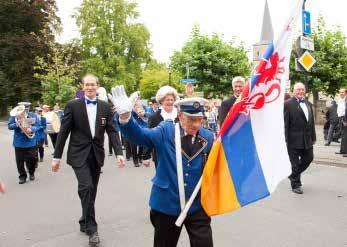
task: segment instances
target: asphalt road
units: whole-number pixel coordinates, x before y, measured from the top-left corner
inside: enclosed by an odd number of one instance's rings
[[[319,247],[340,247],[347,246],[347,168],[313,164],[303,176],[304,190],[304,196],[291,193],[288,180],[283,181],[273,195],[268,198],[229,214],[213,218],[212,226],[215,246],[220,247],[306,247],[310,246]],[[0,196],[0,247],[70,247],[88,246],[88,238],[79,231],[78,219],[81,213],[80,204],[77,193],[77,184],[72,169],[64,164],[59,173],[53,174],[50,169],[52,148],[46,149],[45,161],[39,165],[35,181],[19,186],[14,156],[14,151],[11,145],[12,139],[12,134],[5,126],[0,124],[0,175],[7,186],[7,193]],[[107,157],[101,177],[96,205],[96,213],[99,226],[99,233],[102,242],[101,246],[112,247],[152,246],[153,230],[149,220],[149,211],[148,202],[151,184],[150,180],[154,173],[153,167],[149,168],[142,167],[136,168],[130,163],[123,169],[117,168],[114,156]],[[179,246],[189,246],[189,242],[186,232],[182,231]]]

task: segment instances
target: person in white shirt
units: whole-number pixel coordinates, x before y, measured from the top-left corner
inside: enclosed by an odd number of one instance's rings
[[[337,154],[341,154],[344,156],[342,157],[347,157],[347,113],[346,115],[347,107],[347,95],[346,88],[340,88],[339,93],[340,98],[337,102],[337,114],[340,122],[341,132],[341,142],[340,151],[335,153]]]

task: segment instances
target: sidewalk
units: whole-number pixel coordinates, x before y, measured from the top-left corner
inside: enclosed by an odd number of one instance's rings
[[[316,129],[317,141],[314,147],[314,163],[319,164],[323,164],[337,166],[342,166],[347,168],[347,157],[342,157],[342,155],[335,154],[336,151],[337,153],[340,149],[340,143],[332,142],[329,147],[324,145],[325,142],[323,136],[323,126],[319,125],[316,125]]]

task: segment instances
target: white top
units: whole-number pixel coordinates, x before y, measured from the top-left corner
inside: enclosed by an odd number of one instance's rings
[[[337,113],[338,117],[341,117],[345,116],[345,111],[346,101],[346,97],[342,98],[340,98],[337,103]]]
[[[162,116],[164,120],[170,120],[174,121],[177,117],[177,109],[174,107],[172,111],[172,112],[169,113],[167,112],[161,107],[161,116]]]
[[[87,104],[86,102],[86,107],[87,111],[88,119],[89,124],[91,133],[92,134],[92,138],[94,138],[95,134],[95,128],[96,118],[97,104]],[[96,100],[96,98],[92,99],[89,99],[88,97],[84,97],[89,100],[94,101]]]

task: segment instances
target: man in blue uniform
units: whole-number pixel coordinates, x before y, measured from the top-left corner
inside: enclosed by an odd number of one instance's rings
[[[156,149],[158,160],[158,164],[155,175],[152,181],[153,184],[149,203],[151,208],[150,217],[154,230],[154,247],[176,247],[182,227],[178,227],[174,224],[181,212],[182,205],[180,196],[184,193],[185,202],[189,199],[202,174],[204,166],[213,143],[213,134],[209,131],[201,127],[203,120],[204,105],[208,101],[201,98],[191,98],[177,101],[178,113],[180,127],[178,135],[176,135],[181,142],[182,166],[183,174],[183,192],[182,194],[179,188],[182,183],[178,183],[177,173],[178,169],[176,159],[175,132],[175,124],[172,120],[162,121],[157,127],[150,129],[140,127],[131,114],[133,102],[126,96],[123,85],[112,90],[113,96],[112,100],[119,115],[120,130],[127,138],[138,145]],[[207,216],[200,203],[200,192],[193,203],[183,224],[186,228],[190,239],[190,245],[193,247],[209,247],[213,246],[211,225],[210,227],[211,218]]]
[[[8,121],[8,129],[14,130],[14,134],[13,145],[15,149],[16,160],[19,177],[19,184],[25,184],[27,177],[27,173],[25,168],[25,164],[29,174],[29,180],[35,180],[35,170],[37,161],[36,156],[36,139],[35,134],[39,127],[38,122],[37,116],[33,112],[29,112],[30,103],[26,102],[20,102],[16,108],[11,112],[11,116]],[[20,124],[20,122],[26,122],[26,124]]]
[[[46,119],[42,114],[42,108],[38,107],[34,110],[36,110],[37,117],[38,119],[39,127],[36,133],[37,147],[37,159],[39,162],[43,162],[44,152],[45,130],[46,132],[47,123]]]

